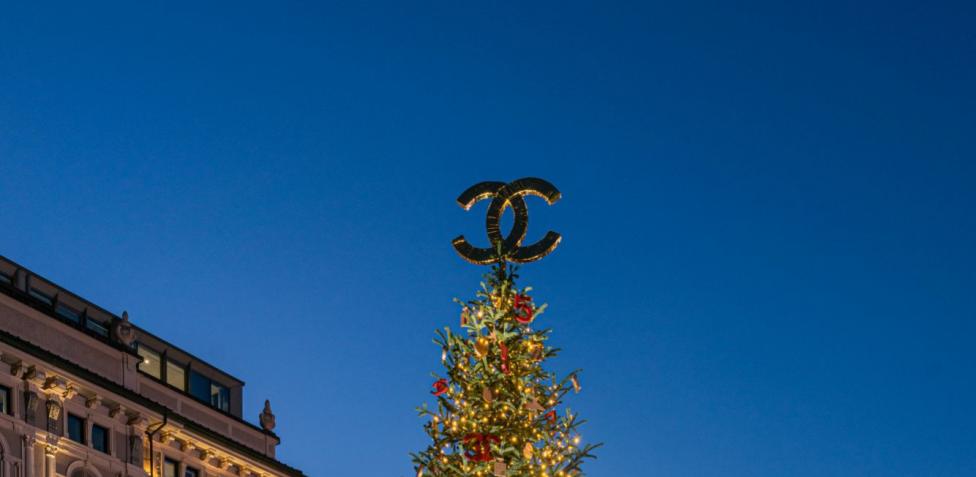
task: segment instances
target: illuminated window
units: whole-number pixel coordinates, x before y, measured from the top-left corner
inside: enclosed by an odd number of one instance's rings
[[[141,344],[137,344],[137,353],[142,357],[142,361],[139,365],[139,370],[157,379],[161,379],[161,359],[159,353]]]
[[[211,384],[211,406],[226,412],[229,412],[229,401],[230,401],[228,388],[213,382]]]
[[[177,477],[178,463],[166,457],[163,464],[163,477]]]
[[[185,370],[183,366],[167,359],[166,366],[166,382],[172,386],[185,391],[186,381]]]

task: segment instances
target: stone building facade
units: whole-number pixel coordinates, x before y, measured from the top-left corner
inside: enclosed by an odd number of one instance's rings
[[[274,416],[267,401],[256,425],[242,419],[243,382],[130,322],[126,313],[117,316],[0,255],[0,477],[303,477],[302,472],[276,460],[275,450],[280,441],[274,432]]]

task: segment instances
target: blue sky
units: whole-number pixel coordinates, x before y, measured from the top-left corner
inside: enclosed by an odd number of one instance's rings
[[[975,272],[976,136],[976,10],[971,3],[844,2],[694,3],[362,3],[355,6],[233,2],[80,4],[23,2],[3,6],[0,26],[0,252],[117,313],[126,308],[134,321],[247,381],[245,412],[253,420],[268,397],[278,416],[281,459],[314,475],[411,476],[407,453],[426,444],[414,407],[425,401],[440,351],[430,342],[435,328],[458,322],[453,298],[474,293],[481,270],[456,258],[449,241],[458,234],[482,238],[485,203],[466,213],[452,201],[473,182],[541,176],[558,185],[565,197],[552,208],[530,199],[529,241],[557,229],[565,241],[548,259],[524,268],[523,279],[550,308],[544,318],[564,352],[552,365],[560,372],[582,367],[584,391],[569,403],[588,420],[583,438],[607,443],[587,469],[592,476],[963,476],[976,474]]]

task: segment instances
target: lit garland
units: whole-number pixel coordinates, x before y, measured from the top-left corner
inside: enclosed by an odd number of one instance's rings
[[[577,429],[583,422],[567,408],[560,411],[564,396],[571,390],[579,392],[578,370],[559,381],[555,375],[542,369],[542,361],[557,354],[555,349],[545,346],[550,330],[533,330],[530,325],[545,311],[546,305],[535,306],[528,294],[532,288],[517,289],[515,285],[516,272],[502,261],[487,274],[475,301],[457,302],[462,306],[461,325],[466,334],[453,334],[449,327],[438,331],[434,341],[442,348],[441,360],[446,370],[446,377],[436,375],[432,393],[438,398],[436,412],[425,405],[418,409],[420,415],[430,419],[423,427],[433,441],[426,450],[412,455],[418,476],[575,477],[583,475],[580,469],[583,459],[595,457],[590,452],[600,444],[581,445]]]

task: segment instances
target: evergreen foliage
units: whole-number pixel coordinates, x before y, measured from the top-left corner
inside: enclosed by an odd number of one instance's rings
[[[424,451],[412,454],[417,476],[491,476],[504,477],[553,476],[557,477],[582,476],[581,464],[599,444],[581,444],[578,428],[584,421],[563,404],[564,397],[572,390],[579,392],[578,370],[560,379],[542,367],[544,361],[557,355],[558,349],[547,346],[550,329],[535,330],[531,325],[545,311],[546,305],[536,306],[529,294],[531,288],[518,289],[515,283],[517,269],[501,260],[486,274],[475,299],[467,302],[460,301],[462,334],[454,333],[449,326],[437,331],[434,341],[441,349],[445,375],[433,374],[436,410],[424,405],[418,409],[420,415],[430,419],[423,427],[433,442]]]

